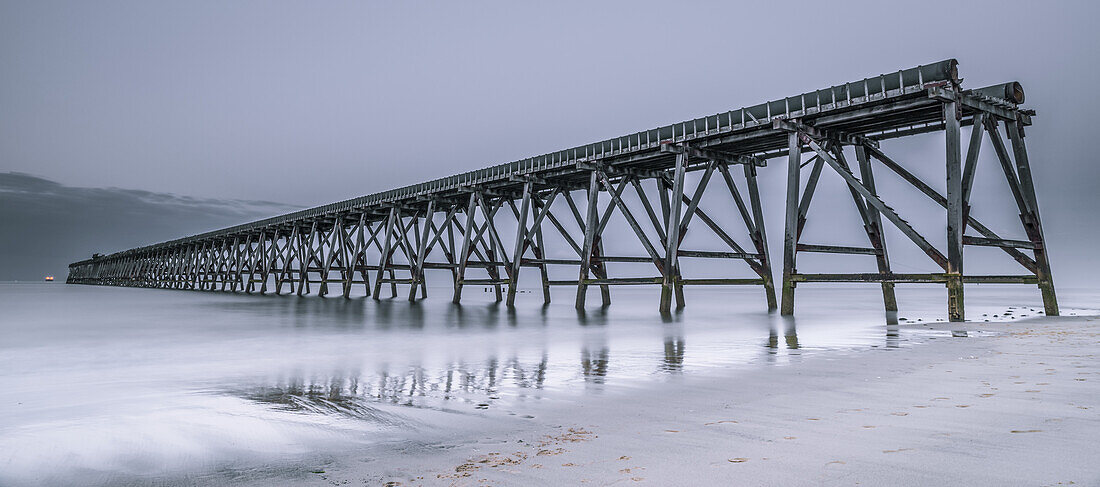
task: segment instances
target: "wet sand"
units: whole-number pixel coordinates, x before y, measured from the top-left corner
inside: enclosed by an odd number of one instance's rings
[[[938,329],[942,332],[922,345],[892,349],[882,348],[853,354],[790,356],[783,366],[730,370],[685,376],[681,380],[588,396],[565,408],[560,404],[532,405],[529,418],[474,417],[428,442],[379,444],[350,458],[334,459],[307,471],[288,472],[280,482],[311,485],[1000,485],[1100,485],[1100,376],[1096,353],[1100,352],[1100,318],[1068,316],[1024,319],[1007,323],[903,324],[902,328]],[[272,478],[251,480],[270,485]]]

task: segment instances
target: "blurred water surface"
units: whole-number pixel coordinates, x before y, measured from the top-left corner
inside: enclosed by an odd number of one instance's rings
[[[710,289],[688,293],[688,307],[668,317],[656,313],[656,289],[614,290],[612,307],[575,312],[571,292],[555,291],[555,303],[544,307],[539,294],[521,293],[514,311],[492,302],[492,294],[472,288],[461,307],[449,303],[449,289],[430,289],[432,299],[420,301],[267,296],[31,283],[0,283],[0,484],[73,479],[97,483],[284,462],[379,441],[413,440],[429,423],[434,431],[471,417],[526,416],[531,406],[568,407],[576,398],[630,388],[650,388],[659,394],[661,384],[689,374],[721,373],[729,369],[781,366],[815,353],[851,353],[911,346],[928,337],[953,335],[887,322],[926,323],[945,319],[943,288],[898,288],[901,316],[886,317],[874,287],[800,288],[796,319],[785,319],[768,312],[758,288]],[[1042,306],[1037,291],[1029,287],[991,287],[968,292],[968,316],[977,321],[1035,316]]]

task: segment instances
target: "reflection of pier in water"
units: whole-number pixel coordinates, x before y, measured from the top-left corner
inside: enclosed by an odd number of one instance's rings
[[[800,338],[795,318],[771,315],[761,355],[743,348],[725,348],[700,340],[690,356],[685,337],[685,324],[676,319],[652,322],[660,331],[650,346],[643,343],[640,354],[636,344],[619,350],[612,341],[613,317],[603,312],[581,315],[576,323],[583,332],[573,351],[562,354],[548,342],[516,351],[488,351],[480,358],[447,359],[432,364],[431,359],[402,362],[400,357],[363,364],[355,368],[330,371],[286,372],[283,377],[232,394],[288,411],[349,416],[382,423],[395,421],[377,408],[380,404],[443,409],[448,401],[468,404],[484,410],[512,400],[542,399],[544,389],[598,391],[610,383],[644,378],[656,374],[683,374],[688,367],[719,366],[753,362],[755,357],[774,364],[783,357],[799,357],[805,348],[821,350],[820,342],[806,344]],[[498,306],[465,307],[453,305],[437,308],[400,304],[363,307],[352,300],[277,300],[281,309],[275,316],[289,315],[295,327],[311,326],[361,328],[368,325],[385,334],[440,326],[453,330],[491,330],[498,327],[541,329],[554,319],[543,314],[518,316]],[[898,348],[901,340],[899,326],[887,319],[883,328],[885,348]],[[866,347],[883,346],[867,340]],[[618,349],[617,365],[612,364]]]

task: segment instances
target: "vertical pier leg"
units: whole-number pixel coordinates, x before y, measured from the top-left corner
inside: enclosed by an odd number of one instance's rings
[[[587,203],[584,239],[583,243],[575,307],[579,310],[584,309],[588,284],[584,281],[588,281],[595,241],[595,232],[598,225],[598,198],[599,190],[598,171],[593,170],[590,174],[590,180]]]
[[[593,251],[593,272],[600,278],[605,279],[609,277],[607,271],[606,263],[601,259],[605,256],[602,243],[602,231],[595,239]],[[611,302],[610,286],[606,284],[600,285],[601,299],[601,305],[605,307],[610,306]]]
[[[392,253],[391,248],[391,243],[396,222],[396,208],[391,207],[389,213],[386,224],[385,234],[381,250],[378,270],[376,276],[374,292],[372,298],[379,301],[384,276],[387,270]],[[391,284],[393,279],[393,273],[391,269],[390,274]]]
[[[518,289],[518,279],[521,267],[522,257],[526,248],[527,238],[527,220],[531,204],[531,194],[533,190],[533,184],[530,180],[524,183],[523,192],[523,196],[517,219],[517,230],[514,249],[512,255],[511,268],[507,299],[507,307],[513,307]]]
[[[536,246],[535,253],[535,257],[541,261],[539,265],[540,275],[544,300],[544,304],[551,304],[551,298],[548,271],[545,261],[547,257],[544,251],[544,239],[542,229],[542,222],[540,221],[535,229]]]
[[[868,219],[867,231],[871,246],[879,252],[876,256],[877,264],[880,274],[886,275],[891,273],[883,232],[883,228],[880,213],[873,205],[865,205]],[[861,180],[868,189],[877,196],[872,167],[865,147],[861,145],[856,145],[855,149],[860,172]],[[893,282],[885,282],[881,283],[885,311],[894,312],[898,310]]]
[[[488,261],[492,263],[487,269],[490,279],[495,282],[492,286],[494,290],[495,302],[500,302],[504,300],[504,297],[500,283],[500,273],[499,268],[495,263],[504,261],[503,260],[497,261],[498,258],[502,259],[506,258],[502,255],[498,256],[491,243],[484,251]]]
[[[791,279],[795,272],[798,218],[799,214],[799,186],[801,158],[801,145],[797,132],[791,132],[788,137],[789,156],[788,161],[787,193],[785,213],[784,256],[783,278],[781,308],[781,315],[792,315],[794,311],[794,298],[795,284]]]
[[[277,255],[279,236],[279,231],[277,228],[273,233],[268,250],[269,252],[264,263],[263,270],[262,283],[260,287],[260,294],[267,294],[269,276],[274,274],[276,263],[278,262]]]
[[[341,224],[338,218],[333,226],[328,237],[322,239],[320,247],[323,249],[327,243],[329,252],[327,256],[323,256],[323,260],[321,274],[321,282],[319,288],[319,297],[325,297],[328,293],[328,288],[329,276],[334,259],[337,254],[337,239],[338,235],[341,231]],[[322,251],[322,255],[325,253]]]
[[[676,154],[672,191],[666,227],[665,269],[663,274],[662,291],[659,307],[661,313],[670,313],[672,297],[678,283],[678,249],[680,241],[681,217],[684,181],[684,176],[687,154],[686,150]],[[677,296],[681,303],[683,299],[681,289]]]
[[[369,252],[369,241],[366,236],[366,232],[371,230],[371,225],[361,214],[361,224],[358,237],[361,256],[355,260],[357,266],[362,265],[359,269],[361,274],[361,278],[363,282],[365,296],[372,296],[372,290],[370,285],[369,260],[368,256]],[[375,232],[371,231],[371,238],[374,237]]]
[[[1017,121],[1006,122],[1006,130],[1012,145],[1021,194],[1029,207],[1030,211],[1028,215],[1020,215],[1024,220],[1025,230],[1034,245],[1034,256],[1038,268],[1037,277],[1044,302],[1045,314],[1049,316],[1059,316],[1059,311],[1043,235],[1038,205],[1022,130]]]
[[[963,269],[963,251],[962,236],[965,228],[964,213],[961,143],[961,134],[956,102],[948,102],[943,105],[945,124],[946,146],[947,218],[947,250],[948,264],[947,275],[948,313],[949,321],[960,322],[965,320],[962,277]]]
[[[749,164],[744,164],[744,170],[754,223],[753,228],[753,241],[759,253],[763,256],[760,260],[764,271],[762,276],[769,310],[777,309],[777,303],[770,258],[766,236],[765,226],[757,179],[756,166]]]
[[[433,217],[435,209],[435,201],[430,199],[425,214],[425,222],[423,234],[418,234],[418,243],[416,261],[413,270],[412,284],[408,298],[410,302],[415,301],[418,287],[421,288],[422,298],[426,296],[425,273],[423,267],[426,260],[431,231],[433,224]]]
[[[458,209],[454,208],[445,220],[443,225],[446,225],[447,239],[445,242],[440,242],[443,249],[444,255],[448,263],[451,264],[450,269],[452,276],[453,290],[458,281],[458,262],[456,258],[457,252],[454,235],[454,228],[457,223],[456,218]]]
[[[228,252],[229,257],[227,260],[225,277],[222,283],[221,290],[225,291],[228,287],[232,292],[236,292],[237,284],[239,280],[237,273],[239,269],[240,241],[238,236],[235,236]],[[231,283],[229,279],[233,279]]]
[[[299,243],[300,251],[299,260],[300,266],[299,285],[297,295],[310,294],[309,271],[309,267],[312,263],[313,257],[313,245],[317,231],[317,223],[315,220],[311,225],[308,242],[303,242],[300,237]]]
[[[476,193],[471,193],[466,214],[465,228],[461,251],[458,256],[457,273],[455,276],[454,292],[452,301],[455,305],[460,303],[461,295],[465,273],[470,252],[470,247],[473,230],[474,216],[477,202]]]

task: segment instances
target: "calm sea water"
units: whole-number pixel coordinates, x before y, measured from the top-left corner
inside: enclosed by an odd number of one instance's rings
[[[264,296],[33,283],[0,283],[0,485],[45,482],[107,483],[276,464],[327,451],[344,451],[379,441],[415,441],[429,423],[434,432],[472,416],[525,416],[531,407],[568,407],[576,399],[621,388],[650,388],[659,394],[661,385],[690,374],[720,373],[737,368],[782,366],[809,354],[838,354],[912,346],[939,332],[888,325],[875,288],[799,288],[798,317],[786,320],[768,312],[759,289],[712,289],[688,293],[688,307],[668,318],[656,313],[656,289],[614,289],[612,307],[576,313],[571,290],[554,291],[555,304],[543,307],[538,293],[521,293],[514,312],[492,302],[492,294],[469,288],[461,307],[449,304],[450,289],[429,289],[432,298],[422,301]],[[1012,319],[1041,311],[1038,291],[1030,287],[990,287],[968,291],[968,315],[976,320],[999,319],[1013,305]],[[945,319],[943,288],[899,288],[902,323],[925,323]],[[1089,302],[1095,295],[1063,293],[1064,308]],[[589,303],[598,303],[598,293],[592,292]]]

